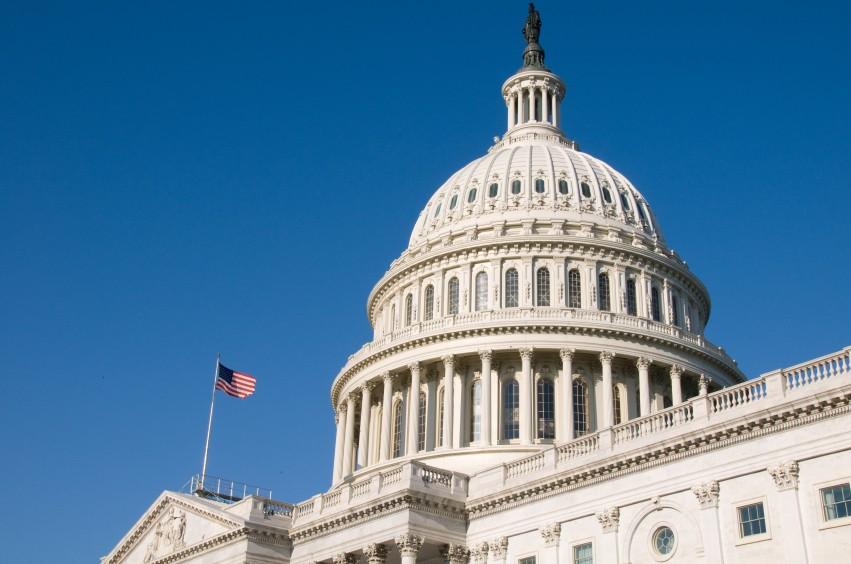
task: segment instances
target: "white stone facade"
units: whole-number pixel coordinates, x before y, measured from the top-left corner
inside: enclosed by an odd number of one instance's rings
[[[474,562],[478,564],[844,562],[851,547],[851,347],[812,361],[747,380],[727,354],[702,336],[710,314],[710,296],[701,282],[664,242],[657,220],[645,199],[626,178],[600,160],[579,151],[560,131],[560,106],[566,89],[560,78],[542,66],[543,52],[538,45],[541,67],[525,67],[503,84],[509,130],[485,155],[458,171],[430,198],[414,227],[409,246],[374,287],[367,302],[375,339],[350,356],[330,388],[337,427],[331,489],[295,505],[255,496],[228,505],[190,495],[165,492],[102,562],[355,563]]]

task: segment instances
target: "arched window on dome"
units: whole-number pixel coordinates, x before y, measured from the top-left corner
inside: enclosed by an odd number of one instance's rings
[[[405,325],[408,326],[413,322],[413,295],[409,293],[406,297],[405,304]]]
[[[457,276],[450,279],[448,286],[448,312],[451,316],[459,313],[459,282]]]
[[[573,380],[573,420],[574,436],[578,437],[587,433],[589,429],[588,416],[588,388],[584,381],[580,379]]]
[[[651,316],[653,321],[661,321],[661,317],[660,296],[659,291],[657,287],[653,286],[651,289]]]
[[[601,311],[610,311],[611,305],[609,278],[608,274],[602,271],[598,276],[598,306]]]
[[[634,278],[628,278],[626,282],[626,297],[627,315],[637,316],[637,299],[636,282]]]
[[[402,455],[403,439],[403,403],[401,400],[397,400],[393,406],[393,458],[398,457]]]
[[[505,272],[505,284],[504,299],[505,307],[508,308],[518,307],[519,303],[519,278],[517,270],[513,268],[510,269]]]
[[[630,211],[631,207],[628,198],[625,193],[621,192],[620,195],[620,199],[623,207],[625,211]]]
[[[623,421],[622,414],[622,401],[620,387],[616,384],[615,384],[612,391],[613,405],[613,411],[614,425],[619,425]]]
[[[534,184],[535,188],[535,192],[539,194],[543,194],[546,190],[546,187],[544,179],[540,178],[536,179]]]
[[[522,189],[522,184],[520,180],[516,179],[512,181],[511,186],[511,193],[514,195],[518,195],[521,193]]]
[[[488,297],[488,276],[486,272],[482,271],[477,274],[475,280],[475,311],[482,311],[487,309]]]
[[[455,194],[451,197],[449,207],[450,210],[454,210],[457,205],[458,198],[458,194]]]
[[[537,414],[537,439],[555,439],[555,387],[552,379],[542,377],[538,379],[536,392]]]
[[[550,274],[548,269],[544,267],[538,269],[536,276],[536,305],[541,306],[551,306],[550,293]]]
[[[426,394],[424,392],[420,392],[419,396],[418,411],[418,440],[417,451],[424,451],[426,447],[426,428],[427,406]]]
[[[582,181],[580,185],[580,189],[582,197],[586,199],[592,199],[592,193],[590,185],[586,182]]]
[[[491,183],[489,187],[488,197],[493,198],[497,197],[499,191],[499,187],[498,183]]]
[[[648,223],[646,215],[644,211],[643,206],[641,202],[637,202],[637,206],[636,208],[641,221],[646,227]]]
[[[558,184],[558,190],[561,195],[567,195],[569,192],[569,187],[568,182],[564,179],[559,179]]]
[[[609,190],[608,186],[604,185],[602,187],[603,198],[605,202],[605,203],[610,204],[612,203],[612,199],[610,190]]]
[[[434,218],[437,218],[440,214],[442,206],[442,204],[440,203],[438,203],[435,209],[435,211],[433,215]]]
[[[476,198],[477,192],[477,188],[473,187],[468,193],[467,199],[467,203],[470,204],[474,203]]]
[[[425,289],[424,298],[424,306],[423,317],[425,321],[429,321],[433,318],[434,302],[434,289],[433,285],[429,284]]]
[[[502,404],[503,410],[503,439],[510,440],[519,438],[519,387],[518,382],[512,378],[505,381],[503,385],[503,400]]]
[[[391,332],[395,330],[396,326],[396,308],[395,304],[392,304],[390,310],[389,329]]]
[[[481,380],[476,378],[471,387],[470,406],[471,406],[470,415],[470,442],[477,442],[481,440],[481,421],[482,397]]]
[[[672,294],[671,297],[672,321],[673,325],[680,327],[681,323],[679,308],[679,301],[676,295]]]
[[[568,308],[581,308],[581,277],[578,269],[574,268],[568,272]]]
[[[437,422],[436,437],[437,447],[443,446],[444,442],[444,388],[441,387],[438,392],[437,397],[436,410],[437,408]]]

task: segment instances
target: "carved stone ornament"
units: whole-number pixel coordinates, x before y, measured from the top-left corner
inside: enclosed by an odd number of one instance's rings
[[[441,551],[441,553],[446,560],[451,564],[465,564],[469,558],[469,551],[464,545],[448,544]]]
[[[558,546],[561,533],[561,527],[560,523],[553,523],[540,529],[540,532],[546,546],[549,547]]]
[[[452,355],[446,355],[442,357],[442,360],[445,366],[450,367],[454,367],[455,359],[456,358]]]
[[[574,349],[568,348],[563,348],[561,349],[560,350],[560,357],[564,360],[571,359],[573,358],[575,353]]]
[[[410,363],[408,367],[412,375],[413,374],[419,374],[420,372],[420,363],[418,362],[412,362],[414,363]]]
[[[530,346],[529,348],[523,348],[519,349],[519,353],[521,357],[522,360],[531,360],[532,358],[533,350]]]
[[[171,507],[163,518],[156,525],[152,538],[147,547],[143,562],[148,563],[154,561],[165,555],[170,554],[185,547],[186,515],[184,512]]]
[[[691,488],[692,492],[696,497],[701,508],[713,508],[718,506],[718,501],[720,488],[718,481],[711,481],[696,485]]]
[[[619,507],[611,507],[595,514],[601,526],[604,533],[617,531],[619,523]]]
[[[636,366],[640,369],[648,369],[652,362],[651,360],[645,357],[639,357],[636,361]]]
[[[416,557],[424,541],[422,537],[409,533],[407,533],[396,537],[395,542],[399,551],[401,556]]]
[[[488,543],[489,548],[489,552],[494,560],[505,560],[507,554],[508,542],[508,537],[500,537]]]
[[[678,378],[682,375],[683,371],[683,368],[679,365],[675,364],[671,366],[670,370],[670,374],[672,378]]]
[[[367,382],[363,384],[363,390],[364,390],[369,393],[370,392],[376,387],[376,383],[373,381],[367,381]]]
[[[344,552],[336,554],[333,558],[333,564],[356,564],[356,559],[354,554]]]
[[[489,546],[487,542],[482,542],[477,545],[471,549],[470,553],[471,559],[474,563],[478,564],[482,564],[487,562],[487,558],[489,549]]]
[[[782,491],[790,489],[795,489],[798,487],[799,467],[797,461],[790,461],[785,463],[770,467],[767,470],[775,482],[778,491]]]
[[[372,543],[363,548],[363,552],[366,559],[369,564],[382,564],[386,561],[387,553],[387,549],[384,544]]]
[[[484,360],[491,360],[492,358],[492,350],[487,349],[489,350],[480,350],[478,353],[481,359]]]
[[[602,351],[599,356],[601,363],[606,364],[611,364],[612,361],[615,356],[614,352],[608,351]]]
[[[711,383],[712,379],[704,374],[700,374],[699,381],[698,379],[699,393],[701,395],[707,395],[708,391],[709,384]]]

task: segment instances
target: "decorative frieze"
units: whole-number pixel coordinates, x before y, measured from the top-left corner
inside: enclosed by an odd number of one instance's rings
[[[508,538],[503,536],[496,539],[488,543],[489,552],[493,560],[500,561],[504,561],[507,555],[508,543]]]
[[[604,533],[613,532],[617,531],[619,523],[619,519],[620,515],[618,507],[611,507],[605,509],[600,512],[596,513],[596,517]]]
[[[372,543],[363,548],[363,552],[368,564],[384,564],[387,556],[387,548],[384,544],[376,543]]]
[[[448,544],[443,547],[441,554],[449,564],[465,564],[468,562],[470,553],[466,546],[454,544]]]
[[[560,542],[561,527],[560,523],[553,523],[540,529],[540,533],[544,541],[546,547],[558,546],[559,540]]]
[[[718,481],[711,481],[696,485],[691,488],[692,493],[696,496],[698,502],[701,508],[713,508],[718,506],[718,501],[720,489]]]
[[[151,562],[165,555],[182,549],[185,545],[184,539],[186,528],[186,516],[184,512],[171,507],[166,514],[157,524],[152,535],[151,541],[148,543],[143,561],[147,563]]]
[[[767,470],[773,479],[779,492],[790,489],[795,489],[798,487],[799,467],[797,461],[789,461],[784,463],[770,467]]]
[[[415,535],[411,533],[406,533],[395,538],[395,543],[402,557],[416,557],[424,541],[423,537]]]

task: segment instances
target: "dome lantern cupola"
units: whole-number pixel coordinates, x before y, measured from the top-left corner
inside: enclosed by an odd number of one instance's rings
[[[560,105],[566,90],[563,81],[556,75],[548,70],[544,63],[544,51],[539,42],[542,21],[539,12],[535,9],[534,4],[530,3],[528,16],[522,32],[527,44],[523,54],[523,67],[502,85],[502,94],[508,109],[507,122],[507,134],[510,138],[517,132],[525,135],[536,130],[540,133],[561,134],[560,128],[561,124]]]

